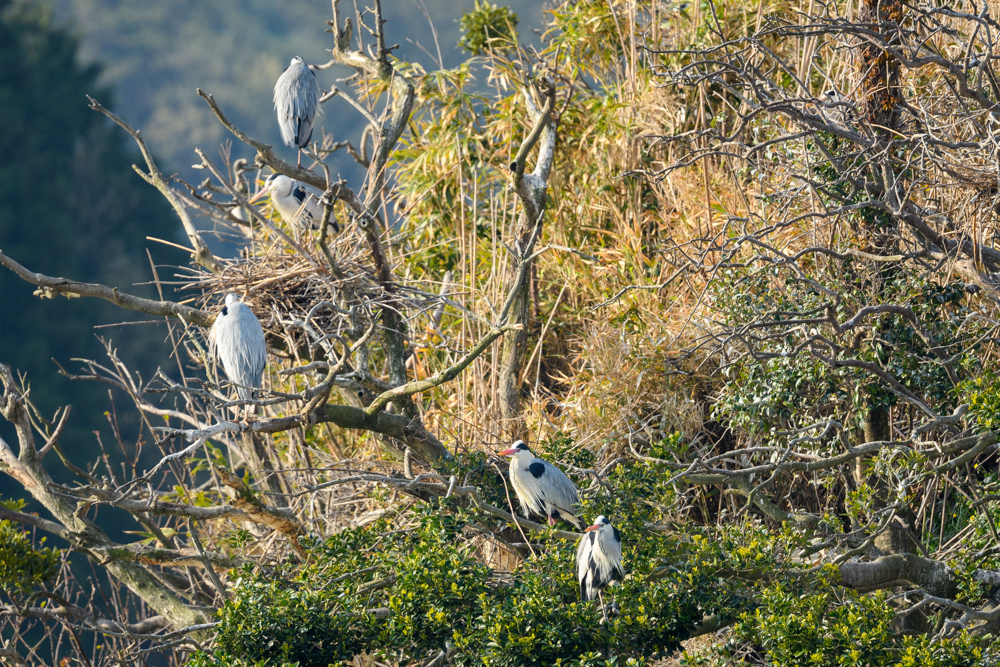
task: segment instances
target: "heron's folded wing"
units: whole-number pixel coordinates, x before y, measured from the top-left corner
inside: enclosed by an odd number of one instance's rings
[[[549,462],[544,462],[546,469],[545,478],[547,478],[546,499],[551,503],[562,509],[575,514],[574,508],[579,502],[578,492],[574,484],[566,474]]]

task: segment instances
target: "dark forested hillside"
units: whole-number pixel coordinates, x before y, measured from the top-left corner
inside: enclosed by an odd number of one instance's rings
[[[146,236],[172,238],[176,233],[168,206],[154,189],[142,181],[130,166],[138,157],[122,132],[87,107],[87,93],[111,105],[111,90],[97,83],[101,70],[95,65],[82,65],[77,57],[77,40],[54,23],[51,12],[38,5],[0,0],[0,156],[0,250],[32,270],[108,284],[152,294],[152,289],[132,288],[133,283],[151,279]],[[76,410],[68,426],[76,443],[95,443],[90,431],[102,427],[108,405],[105,391],[60,377],[52,359],[71,369],[73,357],[104,357],[96,333],[111,337],[132,360],[141,360],[147,370],[165,361],[170,349],[161,343],[165,332],[148,325],[94,331],[96,325],[140,318],[121,317],[111,306],[65,299],[39,300],[32,288],[5,269],[0,275],[0,358],[31,377],[32,398],[47,413],[68,402]],[[184,256],[158,245],[152,249],[155,260],[177,264]]]

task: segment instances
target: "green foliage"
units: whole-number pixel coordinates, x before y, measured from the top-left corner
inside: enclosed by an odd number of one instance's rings
[[[509,7],[497,5],[486,0],[475,0],[474,8],[461,16],[460,25],[463,34],[457,45],[470,54],[478,56],[494,51],[507,51],[516,47],[518,16]]]
[[[986,651],[975,637],[963,633],[954,638],[931,643],[926,637],[904,636],[892,630],[894,611],[884,592],[866,595],[843,591],[834,585],[835,575],[832,570],[814,579],[775,583],[762,589],[757,600],[759,606],[751,612],[745,612],[733,626],[729,645],[721,648],[713,656],[691,661],[693,665],[719,664],[729,660],[733,647],[745,641],[767,656],[767,664],[777,667],[839,667],[877,665],[881,667],[905,666],[960,667],[985,664]]]
[[[217,652],[206,652],[202,651],[197,653],[186,663],[188,667],[302,667],[300,663],[295,663],[267,658],[252,660]]]
[[[471,514],[446,500],[418,504],[416,524],[399,526],[385,520],[310,544],[307,565],[242,571],[231,600],[221,610],[216,653],[199,655],[192,664],[202,667],[238,665],[233,656],[251,662],[265,660],[320,667],[366,652],[421,659],[450,645],[455,650],[450,660],[457,665],[589,665],[642,664],[653,656],[672,653],[706,613],[724,617],[754,604],[742,585],[715,576],[721,567],[759,568],[774,564],[761,548],[765,534],[748,524],[706,537],[647,531],[651,503],[664,497],[662,488],[648,492],[663,475],[657,467],[642,463],[618,466],[609,480],[619,493],[594,500],[622,531],[627,579],[608,590],[605,599],[619,610],[602,626],[598,604],[580,602],[574,564],[576,544],[550,539],[509,576],[483,565],[468,537],[480,533],[479,524],[496,519]]]
[[[60,552],[52,548],[35,548],[30,536],[20,525],[3,519],[0,523],[0,589],[8,594],[25,594],[37,587],[41,587],[55,578],[59,569],[61,558]],[[22,500],[0,502],[3,507],[15,511],[22,511],[26,502]]]
[[[840,337],[817,321],[811,328],[788,326],[784,337],[773,337],[760,348],[768,357],[744,359],[723,371],[731,380],[722,388],[713,414],[752,434],[801,426],[829,416],[858,427],[870,405],[894,405],[897,399],[882,381],[866,371],[843,366],[836,368],[810,354],[805,346],[808,337],[821,332],[846,348],[856,348],[853,357],[878,365],[908,389],[932,402],[940,412],[952,410],[965,393],[962,387],[984,386],[977,354],[979,344],[974,342],[986,329],[968,321],[975,297],[965,292],[963,283],[936,284],[928,279],[901,272],[880,286],[880,300],[910,308],[938,351],[933,352],[907,317],[890,313],[869,316],[870,334],[861,337],[853,330]],[[795,279],[775,268],[755,271],[732,269],[721,272],[712,287],[717,306],[729,314],[727,325],[736,327],[810,317],[829,308],[843,322],[872,301],[871,287],[860,280],[850,259],[837,266],[817,267],[808,277],[813,283]],[[960,377],[970,384],[954,388],[938,354],[946,355]],[[815,284],[842,295],[835,308]]]
[[[985,370],[976,376],[967,378],[954,389],[954,394],[959,397],[961,401],[969,403],[970,408],[970,414],[974,417],[981,432],[994,430],[1000,427],[1000,379],[994,371]]]
[[[622,53],[622,47],[620,30],[616,23],[615,10],[612,4],[595,0],[585,0],[580,2],[563,3],[553,9],[551,32],[565,35],[562,40],[572,53],[571,59],[583,64],[599,63],[603,66],[611,66]]]

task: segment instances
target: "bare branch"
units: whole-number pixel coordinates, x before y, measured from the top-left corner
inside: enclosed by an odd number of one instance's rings
[[[90,108],[101,113],[128,132],[137,143],[147,164],[148,173],[144,173],[136,167],[136,171],[149,183],[155,187],[167,200],[181,220],[183,227],[194,249],[192,253],[197,264],[216,274],[221,270],[221,266],[202,239],[186,209],[171,188],[156,165],[140,133],[132,128],[120,118],[105,108],[92,98],[88,96]]]
[[[0,264],[12,271],[25,281],[42,288],[35,293],[44,298],[52,298],[59,294],[102,298],[128,310],[167,317],[172,317],[206,327],[210,327],[217,314],[200,310],[168,301],[156,301],[131,295],[121,292],[117,289],[94,283],[82,283],[58,277],[51,277],[31,271],[0,251]]]
[[[369,415],[373,415],[394,399],[419,393],[451,381],[477,358],[497,339],[509,331],[521,329],[521,325],[507,324],[499,327],[495,327],[485,336],[481,339],[473,349],[455,364],[423,380],[413,381],[382,393],[371,402],[366,410]]]
[[[227,569],[236,568],[246,562],[244,559],[211,552],[200,554],[194,549],[171,550],[138,543],[122,545],[115,547],[95,547],[94,552],[104,557],[106,561],[115,560],[128,560],[146,564],[179,567],[195,567],[202,568],[206,567],[205,560],[216,566]]]

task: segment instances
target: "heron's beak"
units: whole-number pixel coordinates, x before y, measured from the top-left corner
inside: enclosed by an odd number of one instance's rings
[[[512,456],[517,454],[521,450],[517,449],[508,449],[503,451],[497,452],[498,455],[503,456]]]
[[[270,188],[263,188],[250,199],[248,203],[254,203],[261,199],[265,196],[270,193]]]
[[[588,532],[600,529],[602,525],[596,525],[596,524],[586,528],[584,532]]]

